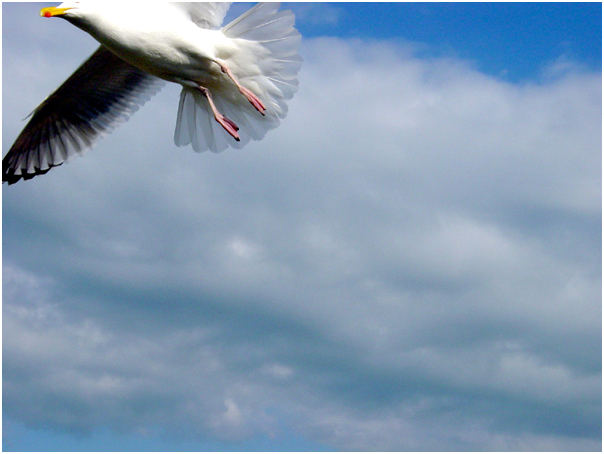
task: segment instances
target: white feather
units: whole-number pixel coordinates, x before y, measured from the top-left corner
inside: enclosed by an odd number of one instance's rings
[[[173,2],[172,5],[182,10],[194,23],[203,28],[217,28],[221,25],[225,15],[231,4],[230,2]]]
[[[197,131],[190,130],[190,138],[182,137],[181,133],[186,130],[182,125],[184,112],[179,106],[175,136],[175,144],[181,146],[193,142],[193,146],[196,151],[222,151],[228,147],[241,148],[251,140],[261,140],[269,130],[275,128],[287,113],[286,101],[294,95],[298,85],[297,76],[302,60],[297,52],[301,38],[294,26],[294,17],[292,11],[279,11],[279,3],[260,3],[221,29],[224,40],[217,41],[216,50],[217,56],[228,55],[222,59],[242,85],[251,90],[259,97],[267,108],[264,117],[239,93],[232,82],[225,77],[223,83],[211,85],[211,93],[217,108],[239,126],[240,143],[231,139],[212,117],[207,100],[193,89],[184,86],[181,96],[189,96],[195,100],[195,109],[198,116],[202,110],[211,120],[209,130],[204,122]],[[207,136],[207,141],[200,140],[201,135]],[[193,141],[193,134],[199,139]]]

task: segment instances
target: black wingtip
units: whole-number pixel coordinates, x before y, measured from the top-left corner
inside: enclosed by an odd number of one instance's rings
[[[2,184],[7,183],[9,186],[16,183],[17,182],[21,179],[21,176],[14,175],[8,174],[3,174]]]
[[[53,165],[46,169],[42,170],[38,168],[34,168],[34,173],[23,173],[19,175],[15,175],[15,170],[11,169],[7,171],[3,169],[2,184],[7,183],[9,186],[16,183],[22,179],[25,181],[30,180],[39,175],[45,174],[53,168],[62,165],[62,163]]]

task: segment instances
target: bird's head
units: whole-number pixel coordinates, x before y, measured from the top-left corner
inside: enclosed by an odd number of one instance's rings
[[[40,16],[48,18],[57,17],[64,19],[89,33],[93,23],[98,19],[98,13],[111,8],[102,8],[102,2],[94,1],[74,1],[70,0],[53,7],[47,7],[40,10]]]
[[[68,1],[62,3],[56,7],[48,7],[44,8],[40,11],[40,15],[47,18],[56,17],[67,18],[72,16],[77,13],[80,8],[80,1]]]
[[[99,13],[105,10],[111,11],[111,8],[103,7],[103,2],[95,1],[76,1],[70,0],[62,3],[55,7],[47,7],[40,10],[40,16],[48,18],[57,17],[67,20],[77,26],[86,30],[88,23],[95,20]]]

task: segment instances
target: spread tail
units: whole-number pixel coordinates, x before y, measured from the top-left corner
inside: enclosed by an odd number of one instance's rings
[[[252,139],[257,140],[263,138],[267,131],[276,127],[287,114],[287,106],[286,101],[292,98],[298,87],[297,76],[302,60],[297,51],[302,37],[294,27],[294,15],[290,10],[279,11],[279,3],[260,3],[243,14],[221,29],[228,38],[236,40],[237,50],[224,61],[242,85],[257,95],[266,107],[265,116],[261,115],[232,85],[224,84],[225,89],[212,89],[212,95],[217,109],[237,124],[240,129],[240,143],[233,140],[214,119],[206,100],[200,91],[189,87],[184,87],[181,92],[174,140],[177,146],[191,145],[198,152],[208,150],[219,152],[230,146],[240,148]]]

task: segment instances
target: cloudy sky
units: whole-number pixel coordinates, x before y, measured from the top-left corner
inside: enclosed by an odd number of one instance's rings
[[[586,4],[332,4],[292,5],[303,37],[300,88],[281,127],[241,150],[200,154],[172,144],[179,89],[168,85],[129,121],[88,152],[43,176],[3,189],[3,450],[601,450],[601,4]],[[95,49],[95,41],[62,20],[41,20],[38,4],[3,4],[3,154],[24,125],[23,118]],[[238,4],[231,16],[248,7]]]

